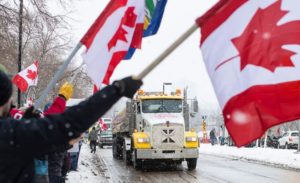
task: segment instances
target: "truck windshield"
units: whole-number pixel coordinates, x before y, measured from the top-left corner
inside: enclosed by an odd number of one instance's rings
[[[142,105],[142,109],[143,113],[180,113],[182,110],[182,100],[174,99],[152,99],[150,100],[143,100]]]

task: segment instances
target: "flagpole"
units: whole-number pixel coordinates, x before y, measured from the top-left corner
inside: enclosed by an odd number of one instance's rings
[[[197,30],[198,26],[196,23],[191,27],[181,36],[168,48],[159,56],[147,67],[137,76],[132,76],[136,79],[142,79],[146,76],[158,65],[168,56],[181,44],[195,31]]]
[[[52,79],[45,90],[44,90],[42,94],[38,99],[35,104],[35,109],[39,109],[40,108],[42,103],[46,98],[51,89],[53,88],[56,83],[61,77],[69,64],[70,63],[72,59],[78,51],[82,46],[83,45],[79,42],[68,57],[63,64],[64,65],[61,65],[58,71],[57,71]]]

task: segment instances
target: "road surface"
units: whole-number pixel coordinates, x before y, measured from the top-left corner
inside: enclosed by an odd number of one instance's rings
[[[200,155],[196,170],[192,171],[188,171],[185,163],[178,167],[155,166],[146,171],[137,171],[131,166],[126,166],[124,162],[120,160],[116,160],[112,158],[111,148],[107,148],[103,149],[98,149],[96,154],[92,155],[93,161],[101,174],[104,178],[105,182],[122,183],[186,183],[194,183],[199,182],[203,183],[218,182],[222,183],[225,182],[236,182],[251,183],[255,182],[260,183],[273,183],[278,182],[291,183],[300,181],[300,172],[289,170],[243,161],[236,159],[230,159],[207,155]]]

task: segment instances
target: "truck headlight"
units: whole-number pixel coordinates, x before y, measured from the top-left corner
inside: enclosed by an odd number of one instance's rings
[[[150,139],[148,138],[137,138],[137,142],[140,143],[149,143],[150,141]]]
[[[197,137],[186,137],[186,141],[189,142],[196,142],[197,141]]]

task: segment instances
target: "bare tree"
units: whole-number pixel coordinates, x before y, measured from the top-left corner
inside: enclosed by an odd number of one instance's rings
[[[24,68],[31,64],[35,60],[39,60],[39,80],[37,89],[36,89],[38,97],[48,83],[43,81],[50,81],[58,67],[61,65],[69,50],[72,42],[71,41],[70,26],[67,20],[70,12],[66,7],[72,0],[55,0],[57,4],[64,8],[66,13],[62,15],[55,15],[51,13],[48,7],[48,3],[51,0],[27,0],[24,4],[23,22],[22,67]],[[0,63],[6,66],[12,76],[17,73],[17,68],[18,28],[18,24],[19,0],[0,0],[0,39],[1,43],[0,48]],[[75,89],[76,95],[81,97],[88,92],[84,92],[83,89],[88,86],[79,86],[90,82],[84,74],[79,74],[76,85],[80,87]],[[67,71],[65,75],[60,81],[49,96],[48,100],[51,100],[53,96],[57,94],[57,90],[61,86],[62,82],[66,81],[72,74],[76,66],[73,66]],[[81,83],[80,78],[85,81]],[[90,83],[90,89],[92,86]]]

